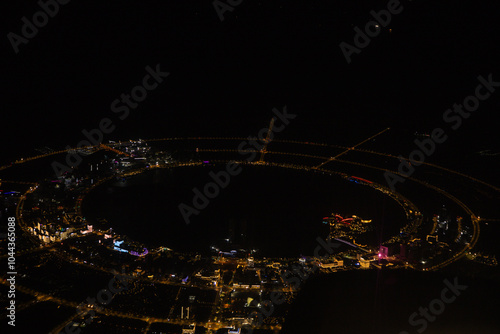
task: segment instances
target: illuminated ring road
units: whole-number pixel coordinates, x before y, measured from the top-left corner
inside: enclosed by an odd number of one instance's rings
[[[479,220],[469,207],[457,198],[442,189],[427,182],[419,180],[413,177],[405,177],[414,182],[418,183],[443,195],[451,200],[461,207],[471,218],[473,225],[473,235],[470,243],[464,247],[465,248],[447,261],[433,267],[427,268],[427,270],[433,270],[451,263],[459,259],[464,256],[466,252],[474,247],[479,237]],[[283,155],[317,159],[322,162],[320,166],[333,162],[356,165],[371,169],[380,170],[382,173],[387,171],[402,176],[399,172],[370,165],[357,162],[338,159],[333,159],[329,157],[290,152],[266,151],[266,155]],[[275,143],[296,144],[310,146],[316,146],[353,151],[395,159],[399,161],[399,157],[389,154],[370,150],[366,150],[355,147],[349,147],[336,145],[288,140],[274,140],[270,143]],[[210,141],[210,140],[221,141],[246,141],[248,138],[240,137],[183,137],[179,138],[163,138],[144,140],[148,142],[175,141],[195,140]],[[462,173],[434,164],[424,162],[421,164],[431,167],[462,177],[481,184],[500,193],[500,189],[494,186],[485,182]],[[75,148],[67,149],[17,160],[13,164],[0,167],[0,171],[10,167],[29,162],[37,159],[70,152],[77,149]],[[319,168],[315,166],[305,166],[289,164],[269,163],[257,163],[254,164],[265,165],[272,165],[281,167],[294,168],[305,170],[314,170],[332,174],[345,175],[345,173],[336,172],[329,169]],[[235,149],[200,149],[199,152],[229,152],[238,153],[239,151]],[[1,180],[2,183],[15,183],[36,185],[36,182],[14,181]],[[23,204],[21,200],[17,209],[17,216],[18,220],[22,225],[22,218],[20,210]],[[106,149],[100,145],[83,147],[96,150]],[[226,163],[231,160],[219,160],[218,163]],[[396,194],[393,198],[401,198],[401,194]],[[107,145],[113,147],[120,143]],[[253,151],[259,154],[260,151]],[[388,188],[378,185],[382,188]],[[31,189],[26,192],[31,192]]]
[[[456,261],[463,257],[467,251],[473,248],[478,240],[480,231],[478,218],[468,206],[456,197],[442,189],[427,182],[411,177],[406,178],[422,185],[446,197],[458,205],[470,216],[473,227],[473,234],[470,243],[452,257],[445,261],[425,270],[436,270]],[[388,171],[397,175],[401,175],[396,171],[358,162],[336,159],[330,157],[291,152],[271,151],[265,150],[265,155],[283,155],[317,159],[321,161],[320,167],[327,164],[336,163],[355,165],[384,172]],[[397,156],[370,150],[364,150],[359,148],[308,142],[277,140],[272,141],[278,143],[325,147],[358,152],[399,160]],[[313,170],[330,174],[340,175],[345,177],[347,174],[316,166],[308,166],[282,163],[254,162],[253,164],[308,170]],[[21,198],[16,209],[16,214],[19,224],[24,231],[29,234],[23,221],[22,214],[25,196],[36,189],[38,184],[34,182],[1,180],[2,183],[17,183],[31,186]],[[191,323],[192,321],[181,321],[137,316],[132,314],[107,310],[103,310],[105,314],[145,321],[149,324],[156,322],[165,322],[183,324]],[[248,138],[238,137],[187,137],[185,138],[165,138],[146,140],[148,142],[198,140],[208,141],[212,140],[223,141],[244,141]],[[77,307],[76,303],[58,298],[23,287],[19,286],[18,290],[36,296],[38,300],[49,300],[64,306]],[[433,164],[424,162],[421,164],[434,168],[465,178],[488,187],[496,192],[500,192],[499,188],[465,174]],[[73,148],[17,160],[12,164],[0,167],[0,171],[41,158],[67,153],[77,148]],[[240,152],[234,149],[200,149],[199,152]],[[420,212],[412,203],[398,194],[393,193],[392,199],[404,199],[415,211]],[[181,163],[169,167],[192,165],[197,165],[201,163]],[[226,163],[235,159],[226,160],[211,160],[215,163]],[[105,149],[100,145],[87,147],[94,150]],[[91,269],[109,271],[104,268],[92,266]],[[143,171],[137,170],[127,174],[136,174]],[[210,323],[200,324],[210,327],[215,324]],[[388,188],[378,184],[379,190]],[[102,183],[104,179],[97,182],[94,186]],[[108,144],[112,147],[119,144]],[[83,199],[83,193],[78,202]],[[49,246],[40,249],[46,249],[51,247]],[[240,163],[249,164],[245,161]],[[3,281],[6,285],[9,282]]]

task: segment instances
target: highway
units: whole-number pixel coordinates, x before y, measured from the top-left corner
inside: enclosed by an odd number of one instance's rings
[[[399,160],[399,156],[357,148],[388,130],[384,130],[361,142],[351,147],[306,142],[283,140],[275,140],[267,142],[264,150],[254,150],[255,153],[261,153],[261,159],[252,163],[242,159],[234,162],[244,165],[251,164],[301,170],[321,172],[346,178],[350,175],[334,170],[335,164],[346,164],[384,172],[389,172],[403,176],[396,171],[358,162],[338,159],[350,151],[355,151],[387,158]],[[449,199],[463,209],[470,219],[472,224],[472,236],[470,242],[444,261],[424,269],[426,272],[440,269],[459,260],[475,247],[480,235],[480,222],[499,221],[499,219],[487,218],[479,218],[468,205],[452,194],[434,185],[416,178],[404,176],[407,180],[423,186]],[[272,147],[272,142],[306,146],[318,146],[339,149],[344,151],[332,157],[323,156],[297,152],[288,152],[268,150],[268,146]],[[106,315],[139,320],[145,322],[145,334],[152,324],[162,322],[182,325],[193,323],[193,320],[184,320],[165,318],[153,318],[108,310],[104,308],[101,312]],[[16,208],[16,217],[19,225],[35,244],[39,243],[38,239],[32,236],[29,232],[23,218],[24,203],[27,196],[37,189],[38,184],[24,181],[6,180],[0,180],[0,183],[10,183],[31,186],[21,197]],[[380,184],[374,183],[367,185],[383,192],[398,202],[409,218],[409,210],[416,212],[421,212],[410,200]],[[50,301],[67,307],[76,308],[76,303],[16,285],[19,291],[35,296],[38,301]],[[500,193],[500,188],[459,172],[433,164],[423,162],[422,164],[451,174],[485,186],[494,191]],[[263,157],[277,155],[311,159],[316,160],[312,165],[288,163],[265,162]],[[232,137],[189,137],[187,138],[165,138],[145,140],[149,142],[189,140],[218,141],[244,141],[248,138]],[[158,166],[151,165],[147,168],[143,168],[120,174],[120,178],[139,174],[155,168],[173,168],[183,166],[201,166],[203,162],[187,162]],[[86,195],[97,186],[116,177],[116,174],[99,180],[81,192],[75,202],[75,212],[81,216],[81,205]],[[11,165],[0,167],[1,170],[41,158],[67,153],[76,149],[67,149],[18,160]],[[119,143],[86,147],[96,152],[103,149],[124,155],[128,154],[117,149]],[[91,266],[59,252],[59,256],[70,262],[87,266],[92,269],[114,274],[110,269]],[[209,321],[196,323],[213,330],[232,325],[230,322],[224,323]],[[198,152],[215,153],[241,153],[236,149],[223,149],[199,148]],[[29,253],[51,248],[53,244],[18,252],[18,256]],[[57,333],[74,317],[70,317],[56,327],[52,332]],[[151,282],[178,285],[167,280],[150,280]],[[234,160],[217,159],[210,162],[224,164]],[[277,327],[264,326],[260,328],[276,329]],[[6,281],[2,280],[3,285],[9,285]],[[222,287],[217,287],[218,292],[220,293]],[[144,278],[134,278],[142,280],[149,280]],[[329,166],[328,170],[324,166]]]

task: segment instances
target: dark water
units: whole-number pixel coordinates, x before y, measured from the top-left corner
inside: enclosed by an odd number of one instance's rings
[[[467,266],[467,270],[461,271],[447,270],[443,272],[418,272],[407,270],[375,270],[337,273],[313,278],[306,282],[286,319],[282,334],[295,334],[304,333],[327,334],[343,333],[354,334],[414,334],[418,333],[441,334],[464,334],[468,333],[495,334],[500,332],[500,322],[497,315],[500,293],[498,282],[498,270],[492,269],[489,275],[471,277],[472,267]],[[447,287],[445,280],[464,287],[452,302],[445,304],[440,313],[438,307],[442,290]],[[409,317],[415,312],[419,313],[421,308],[437,310],[436,314],[429,312],[431,321],[424,321],[424,316],[417,315],[414,319],[417,324],[410,324]],[[449,290],[445,297],[453,298]]]
[[[184,203],[191,206],[194,195],[192,188],[203,189],[205,184],[212,181],[209,172],[220,172],[225,165],[209,167],[188,167],[165,170],[154,170],[123,181],[113,181],[92,191],[84,202],[84,214],[89,218],[106,218],[116,231],[151,246],[163,245],[181,251],[207,251],[211,245],[224,246],[226,237],[241,247],[258,249],[267,256],[294,256],[312,254],[318,236],[325,237],[329,231],[323,223],[321,218],[333,212],[348,216],[355,214],[365,219],[373,219],[374,230],[368,238],[375,244],[397,232],[404,222],[402,209],[391,199],[371,188],[355,184],[338,177],[273,167],[251,167],[245,166],[241,174],[232,177],[228,186],[209,202],[208,206],[197,215],[192,215],[190,225],[186,224],[178,208],[179,204]]]

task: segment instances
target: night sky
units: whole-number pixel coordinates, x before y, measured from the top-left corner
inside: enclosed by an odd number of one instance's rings
[[[211,2],[117,1],[72,1],[60,7],[58,13],[25,44],[19,43],[17,55],[6,34],[11,32],[22,37],[23,15],[30,20],[41,9],[35,1],[2,3],[3,27],[1,76],[3,92],[1,101],[2,160],[15,158],[36,146],[61,148],[67,145],[75,146],[82,138],[81,130],[96,128],[102,118],[110,117],[117,128],[103,140],[178,136],[233,135],[247,136],[267,125],[272,115],[271,108],[287,105],[289,111],[300,116],[283,134],[284,138],[352,144],[388,126],[404,129],[426,131],[442,125],[442,112],[472,93],[477,83],[477,76],[491,73],[500,80],[497,7],[494,1],[402,1],[402,12],[391,15],[391,22],[358,54],[352,54],[352,62],[348,64],[339,46],[342,41],[354,45],[355,26],[362,28],[372,19],[371,10],[379,11],[387,7],[386,1],[309,1],[305,2],[244,0],[232,11],[226,11],[222,22]],[[157,66],[170,75],[121,121],[111,110],[112,102],[142,82],[147,66]],[[493,121],[500,103],[499,95],[493,94],[464,125],[457,136],[487,143],[495,138],[496,126]]]
[[[199,136],[246,136],[255,134],[269,123],[273,108],[281,109],[286,105],[289,112],[297,116],[280,138],[352,145],[388,127],[410,132],[428,132],[443,125],[443,113],[455,103],[461,103],[466,96],[473,94],[480,75],[500,82],[499,2],[486,0],[440,1],[419,0],[401,1],[402,11],[391,16],[391,22],[347,63],[339,44],[343,42],[354,45],[355,27],[364,30],[365,24],[373,19],[369,12],[386,9],[389,1],[325,1],[244,0],[220,18],[211,1],[159,1],[145,0],[69,1],[32,37],[14,47],[8,36],[12,33],[22,36],[23,16],[33,23],[33,15],[41,10],[37,1],[1,1],[0,13],[2,17],[0,126],[2,130],[0,164],[35,153],[34,148],[47,146],[56,149],[73,146],[83,139],[82,130],[96,129],[103,118],[110,118],[117,128],[103,140]],[[445,161],[449,157],[486,149],[499,153],[497,114],[500,110],[500,86],[432,158],[431,162]],[[142,83],[148,67],[170,73],[122,120],[112,109],[112,102]],[[338,305],[330,305],[331,312],[338,312]]]

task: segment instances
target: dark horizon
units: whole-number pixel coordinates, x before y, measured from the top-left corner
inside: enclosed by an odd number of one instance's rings
[[[351,145],[387,127],[426,132],[443,125],[442,113],[472,93],[480,76],[493,75],[493,80],[500,80],[495,34],[494,5],[488,1],[479,3],[468,1],[455,5],[425,1],[402,1],[403,11],[392,16],[391,22],[358,54],[351,54],[352,62],[348,64],[339,46],[341,42],[354,44],[354,25],[362,28],[372,17],[369,11],[386,9],[387,1],[334,4],[313,1],[306,6],[279,1],[273,4],[244,1],[220,21],[212,4],[208,2],[203,5],[168,5],[151,2],[101,3],[96,7],[73,1],[59,7],[59,12],[26,44],[20,44],[18,55],[7,38],[1,40],[6,58],[2,66],[4,89],[2,124],[9,125],[2,140],[11,160],[16,158],[16,148],[29,149],[37,146],[33,139],[58,147],[75,146],[82,138],[81,130],[97,128],[102,118],[109,117],[117,127],[105,140],[139,138],[162,134],[168,137],[249,135],[267,125],[272,115],[271,110],[285,105],[301,118],[283,134],[288,138]],[[122,120],[111,109],[112,102],[142,82],[147,66],[157,66],[171,74]],[[455,136],[490,144],[494,150],[494,111],[499,105],[499,94],[493,94],[462,126]],[[15,3],[6,8],[5,32],[21,33],[23,15],[29,17],[40,9],[37,4],[23,5]],[[343,141],[344,134],[357,133],[356,138]]]
[[[400,154],[405,160],[419,147],[416,141],[433,140],[436,148],[424,160],[439,167],[414,165],[417,182],[401,180],[391,196],[380,202],[345,195],[343,208],[352,215],[356,205],[375,206],[384,215],[380,222],[391,224],[384,200],[408,206],[401,195],[425,208],[423,227],[410,238],[400,231],[402,255],[408,245],[432,244],[409,262],[394,261],[401,269],[391,271],[379,257],[368,264],[371,271],[328,275],[326,269],[296,290],[276,279],[300,260],[286,260],[279,269],[255,256],[259,272],[274,283],[264,295],[276,288],[295,301],[288,309],[276,306],[276,313],[266,321],[284,323],[282,334],[335,332],[337,324],[343,333],[386,333],[418,329],[409,325],[408,316],[440,294],[443,280],[458,277],[471,286],[435,323],[431,320],[425,333],[456,333],[471,328],[475,318],[481,320],[481,334],[492,333],[500,329],[492,311],[473,306],[498,298],[498,269],[477,262],[474,252],[500,255],[494,236],[499,232],[498,200],[500,152],[497,116],[500,106],[499,2],[491,1],[368,0],[331,2],[316,0],[297,2],[283,1],[213,0],[194,3],[145,0],[99,1],[42,0],[1,2],[2,40],[0,123],[2,127],[0,165],[0,180],[0,219],[7,227],[7,216],[23,217],[23,202],[25,220],[32,219],[34,233],[37,220],[58,224],[53,212],[78,212],[75,197],[92,188],[95,180],[112,177],[97,198],[95,217],[128,202],[121,215],[129,215],[131,225],[142,216],[137,201],[113,199],[115,206],[102,203],[116,191],[132,178],[122,152],[91,154],[75,172],[79,181],[51,173],[45,164],[15,164],[18,159],[75,146],[93,135],[96,142],[163,138],[256,136],[279,111],[295,116],[283,131],[275,131],[275,142],[268,142],[270,151],[298,153],[297,158],[261,153],[261,165],[270,162],[319,173],[323,163],[359,188],[381,184],[376,193],[390,194],[384,170],[398,171]],[[99,234],[58,241],[33,256],[39,235],[23,232],[18,224],[19,248],[27,251],[16,261],[28,277],[17,276],[18,284],[75,301],[95,294],[108,282],[110,273],[87,268],[92,261],[108,270],[118,264],[138,272],[137,291],[118,295],[110,309],[120,313],[137,308],[142,317],[150,307],[155,318],[184,319],[185,306],[194,304],[189,293],[196,295],[196,321],[201,323],[225,320],[256,295],[233,296],[233,278],[256,283],[252,256],[244,266],[233,260],[159,252],[137,260],[114,254]],[[208,165],[215,170],[226,167],[215,160],[244,160],[238,153],[202,152],[205,147],[238,151],[239,140],[212,142],[194,140],[176,143],[135,142],[130,148],[159,154],[138,153],[145,164],[131,162],[139,171],[185,163]],[[209,179],[204,170],[194,168],[197,174],[181,173],[188,181],[165,174],[166,184],[154,179],[155,188],[169,190],[163,205],[154,192],[145,196],[149,182],[136,195],[151,211],[146,216],[153,220],[168,210],[179,216],[178,204],[192,201],[192,189]],[[259,218],[274,210],[270,196],[259,198],[258,182],[243,178],[245,186],[228,192],[231,201],[218,203],[207,220],[213,222],[225,214],[234,218],[254,197]],[[291,218],[301,205],[329,207],[324,197],[315,202],[312,195],[327,194],[329,189],[308,188],[307,178],[290,177],[281,188],[280,211],[292,206],[285,216]],[[44,322],[42,328],[57,328],[75,312],[71,307],[39,302],[18,314],[24,330],[31,326],[27,319]],[[463,221],[465,237],[443,237],[439,248],[433,219],[444,202],[449,203],[451,231],[461,231]],[[166,329],[177,334],[179,325],[155,323],[146,329],[144,320],[126,320],[120,330],[131,334],[133,328],[149,333]],[[474,246],[463,259],[433,273],[424,272],[434,264],[471,242]],[[358,258],[349,252],[330,261],[346,260],[339,270],[358,270],[362,259],[357,247]],[[223,274],[206,287],[200,278],[218,267]],[[102,315],[103,327],[94,322],[91,328],[117,328],[114,318]],[[8,181],[28,181],[43,187],[26,196],[29,185]],[[269,192],[279,173],[262,176]],[[58,317],[53,322],[39,317],[39,313],[49,310]],[[405,214],[405,223],[418,221],[418,213]],[[228,291],[224,298],[214,292],[213,283]],[[337,155],[354,163],[334,166]],[[340,314],[345,308],[332,299],[342,297],[349,315]],[[284,200],[299,192],[308,199]],[[477,247],[474,240],[477,226],[482,226]],[[315,222],[331,212],[317,213],[311,219]],[[45,199],[64,198],[57,206]],[[135,254],[143,253],[140,244],[133,244]],[[18,303],[32,301],[24,293]],[[342,202],[331,197],[332,209]],[[316,245],[314,238],[300,247]],[[80,215],[65,219],[82,222]],[[259,237],[268,244],[270,233]],[[53,158],[64,163],[64,154]],[[47,285],[36,280],[47,277]],[[169,301],[162,305],[158,296]],[[490,220],[480,222],[476,215]],[[415,284],[415,291],[404,282]]]

